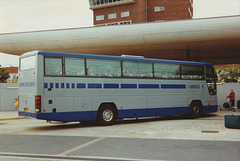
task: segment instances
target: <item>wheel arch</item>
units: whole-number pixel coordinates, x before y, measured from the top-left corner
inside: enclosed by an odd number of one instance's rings
[[[100,109],[106,106],[110,106],[114,109],[116,113],[116,117],[118,118],[118,110],[116,104],[113,102],[104,102],[100,104],[98,110],[98,116],[99,114]]]
[[[199,100],[195,99],[197,100],[192,100],[190,106],[190,107],[195,104],[199,104],[203,110],[203,104],[201,100]]]

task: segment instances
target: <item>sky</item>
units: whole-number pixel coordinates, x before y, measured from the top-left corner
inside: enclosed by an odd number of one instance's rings
[[[42,30],[51,29],[69,28],[80,27],[93,26],[93,14],[89,7],[88,0],[0,0],[0,33],[6,33],[26,31]],[[193,0],[193,18],[199,18],[214,17],[236,15],[240,15],[240,0]],[[2,67],[11,66],[18,66],[18,56],[9,55],[0,53],[0,64]]]

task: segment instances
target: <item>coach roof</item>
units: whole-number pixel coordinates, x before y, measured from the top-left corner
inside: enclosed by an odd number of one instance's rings
[[[125,60],[130,61],[149,62],[153,62],[177,64],[196,65],[202,65],[213,66],[215,65],[211,63],[201,62],[185,61],[175,60],[159,59],[145,58],[141,56],[135,56],[125,55],[119,56],[101,55],[92,54],[74,53],[61,52],[43,51],[37,51],[33,52],[29,52],[22,55],[21,57],[24,57],[33,55],[38,54],[36,55],[52,56],[63,57],[67,57],[86,58],[98,59],[117,60]]]

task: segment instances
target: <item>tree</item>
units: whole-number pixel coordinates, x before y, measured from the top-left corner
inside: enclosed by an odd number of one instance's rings
[[[227,65],[217,66],[216,69],[219,79],[218,78],[219,82],[232,83],[240,82],[240,65],[236,65],[232,64],[234,65]]]
[[[0,67],[0,83],[5,83],[8,78],[10,78],[9,72],[7,71],[6,73],[6,69]]]

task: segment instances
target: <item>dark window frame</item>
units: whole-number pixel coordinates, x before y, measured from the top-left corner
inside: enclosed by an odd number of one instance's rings
[[[44,76],[47,77],[64,77],[65,75],[65,70],[64,65],[65,67],[64,61],[64,57],[59,57],[48,56],[44,56],[44,61],[43,59],[44,63],[43,62],[44,66]],[[46,75],[46,58],[58,58],[59,59],[60,58],[62,61],[61,60],[62,64],[62,75]]]
[[[206,80],[206,77],[205,74],[206,76],[205,72],[206,74],[205,70],[205,66],[203,65],[192,65],[184,64],[180,64],[180,78],[183,80]],[[195,79],[189,78],[183,78],[183,73],[182,75],[183,71],[182,68],[183,66],[187,66],[202,67],[203,69],[203,78],[195,78],[197,79],[193,78]]]
[[[123,79],[148,79],[167,80],[205,80],[205,81],[207,80],[206,73],[207,75],[206,68],[209,67],[213,68],[215,67],[203,65],[198,65],[180,64],[176,63],[176,65],[178,65],[180,66],[179,70],[180,76],[180,78],[160,78],[155,76],[155,63],[160,63],[162,62],[150,62],[140,61],[122,60],[113,60],[115,61],[120,61],[121,74],[122,75],[118,77],[114,76],[113,77],[103,76],[88,76],[87,73],[87,59],[91,59],[106,60],[111,60],[113,59],[107,59],[89,58],[82,58],[84,61],[84,65],[85,75],[79,76],[69,75],[65,75],[65,58],[73,58],[75,57],[59,56],[44,56],[43,60],[44,62],[44,76],[47,77],[67,77],[86,78],[104,78]],[[152,68],[152,77],[132,77],[124,76],[123,73],[123,62],[125,61],[132,62],[147,63],[151,64]],[[198,66],[203,68],[204,76],[202,79],[193,79],[185,78],[187,79],[182,78],[182,67],[183,65],[190,66]],[[46,75],[46,58],[57,58],[62,60],[62,75]],[[161,64],[173,64],[175,63],[163,63]],[[79,58],[81,58],[80,56]]]
[[[212,66],[205,66],[205,75],[207,87],[210,95],[217,95],[217,76],[215,70],[216,69]],[[211,68],[212,70],[212,77],[208,77],[207,74],[207,68]],[[213,86],[210,85],[209,87],[209,84],[213,84]],[[209,78],[211,79],[208,79]],[[213,87],[215,88],[212,88]]]
[[[63,57],[64,61],[63,59],[63,70],[64,68],[63,72],[64,70],[63,76],[66,77],[85,77],[86,75],[86,58],[77,57],[80,59],[83,59],[84,63],[84,73],[85,71],[84,75],[78,75],[80,76],[76,75],[66,75],[65,71],[66,73],[66,58],[76,58],[74,57]]]
[[[153,75],[154,73],[154,78],[158,79],[169,80],[167,79],[174,80],[181,80],[182,79],[181,74],[181,64],[167,63],[165,63],[153,62],[153,67],[154,69],[153,73],[154,71]],[[164,64],[168,65],[166,64],[173,65],[178,65],[179,67],[179,78],[164,78],[156,77],[155,74],[155,64],[157,64],[157,63],[162,64]]]
[[[133,78],[140,79],[138,78],[149,79],[154,79],[155,78],[154,75],[154,66],[153,68],[154,64],[153,62],[136,61],[123,60],[121,61],[122,65],[122,69],[121,67],[122,73],[122,78]],[[123,66],[124,68],[123,63],[124,61],[129,62],[143,63],[147,63],[151,64],[152,76],[150,77],[138,77],[134,76],[136,77],[132,76],[124,76],[123,71]]]
[[[122,78],[123,77],[122,72],[122,60],[116,60],[108,59],[104,59],[90,58],[85,58],[85,77],[96,78]],[[120,76],[110,76],[112,77],[108,76],[94,76],[88,75],[87,60],[103,60],[120,62]]]

